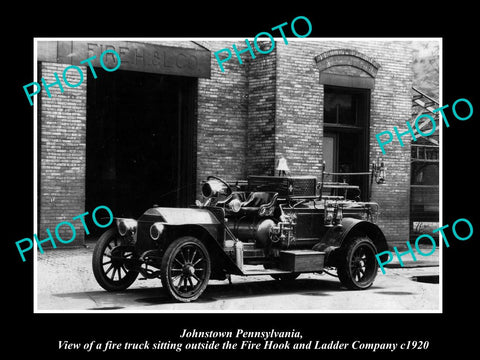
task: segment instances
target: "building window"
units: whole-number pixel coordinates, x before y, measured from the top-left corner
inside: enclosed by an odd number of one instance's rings
[[[354,94],[342,93],[333,91],[325,92],[325,123],[334,124],[355,125],[357,124],[358,100],[358,94]]]
[[[411,204],[412,221],[438,221],[439,205],[439,147],[435,145],[421,144],[412,144],[411,151]]]

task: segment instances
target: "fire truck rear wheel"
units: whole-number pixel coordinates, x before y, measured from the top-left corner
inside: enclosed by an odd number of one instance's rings
[[[337,269],[338,276],[343,286],[353,290],[367,289],[372,285],[376,277],[378,268],[378,264],[375,256],[377,252],[375,245],[368,236],[357,236],[346,241],[339,250],[339,253]]]

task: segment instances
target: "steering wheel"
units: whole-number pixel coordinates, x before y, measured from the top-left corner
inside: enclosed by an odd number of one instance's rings
[[[229,184],[224,180],[216,176],[213,176],[211,175],[207,177],[207,181],[211,179],[214,179],[220,182],[227,187],[227,194],[225,196],[227,197],[231,195],[233,191]]]

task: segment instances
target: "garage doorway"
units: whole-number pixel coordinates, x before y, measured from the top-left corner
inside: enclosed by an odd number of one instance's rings
[[[196,145],[195,116],[195,98],[197,82],[196,78],[128,71],[103,72],[98,68],[96,80],[89,71],[87,85],[86,186],[86,210],[93,209],[99,205],[105,205],[112,209],[114,216],[129,217],[137,217],[154,204],[161,206],[187,206],[194,201],[195,191]]]

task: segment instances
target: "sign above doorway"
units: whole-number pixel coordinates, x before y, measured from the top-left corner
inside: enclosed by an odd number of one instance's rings
[[[129,41],[98,41],[94,39],[86,41],[54,41],[37,39],[38,61],[42,61],[78,65],[82,60],[94,56],[98,56],[107,50],[113,50],[121,56],[121,70],[141,71],[142,72],[197,77],[210,78],[210,51],[190,48],[171,46]],[[116,58],[112,56],[104,58],[106,66],[115,67]],[[100,67],[100,61],[92,61],[93,66]]]

